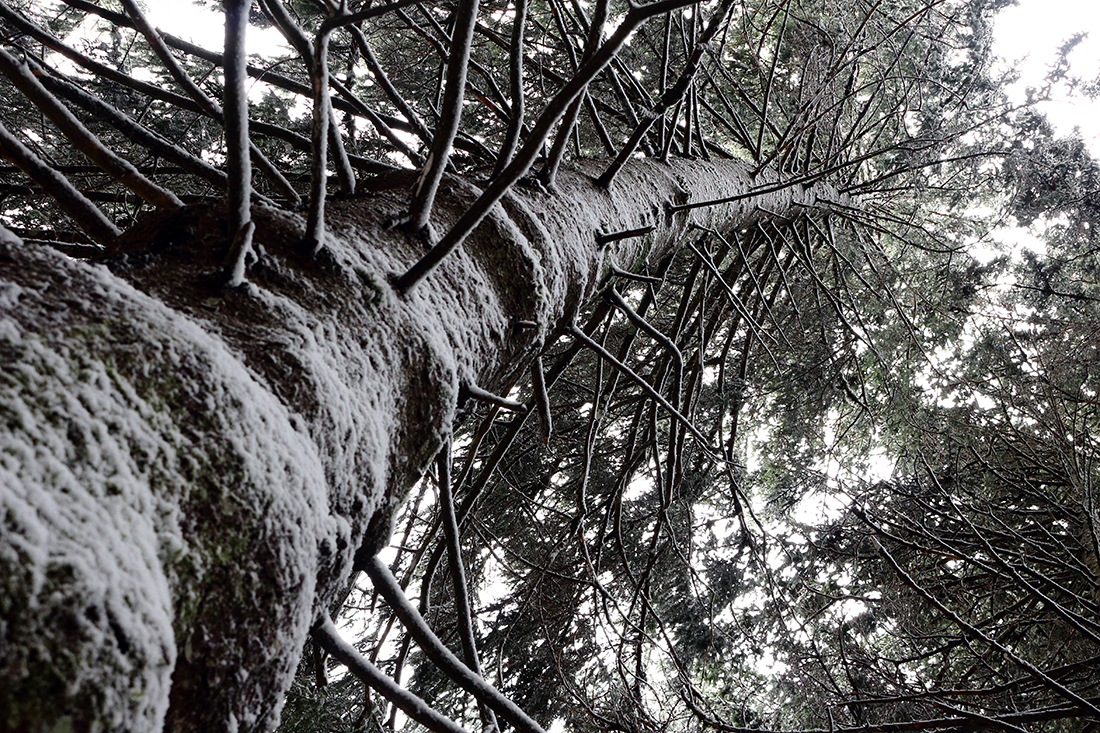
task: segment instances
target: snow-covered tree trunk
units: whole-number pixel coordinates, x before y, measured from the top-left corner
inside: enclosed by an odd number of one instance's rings
[[[822,189],[796,186],[690,211],[671,212],[669,206],[776,189],[737,161],[632,161],[607,192],[593,185],[599,165],[560,173],[553,195],[519,187],[506,197],[459,250],[403,297],[387,283],[424,253],[419,240],[385,227],[405,206],[412,173],[403,173],[354,196],[328,201],[326,246],[316,258],[301,245],[305,222],[294,214],[254,208],[256,259],[243,286],[224,290],[225,214],[204,206],[161,215],[124,236],[105,268],[7,239],[0,247],[0,704],[4,730],[267,730],[275,723],[309,629],[349,576],[357,555],[365,560],[387,540],[391,515],[448,435],[464,385],[503,391],[592,294],[609,262],[629,270],[677,245],[692,225],[729,231],[761,215],[787,217],[818,204]],[[444,232],[479,193],[468,183],[448,178],[435,204],[433,227]],[[641,237],[597,237],[652,226]]]

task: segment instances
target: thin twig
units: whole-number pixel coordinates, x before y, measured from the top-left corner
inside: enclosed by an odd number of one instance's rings
[[[441,519],[448,551],[448,563],[454,591],[455,614],[465,662],[470,669],[477,674],[483,676],[477,649],[471,616],[470,595],[461,554],[460,532],[456,518],[450,473],[451,463],[451,440],[446,439],[437,459],[439,480]],[[492,709],[479,702],[480,713],[487,728],[496,731],[499,727]]]
[[[698,442],[699,447],[717,461],[725,460],[712,448],[709,442],[687,417],[674,407],[644,379],[591,338],[580,329],[574,325],[568,330],[572,335],[614,366],[624,375],[634,382],[673,417],[687,428]]]
[[[516,412],[525,412],[527,408],[524,404],[492,393],[482,389],[476,385],[472,384],[466,384],[461,387],[460,392],[476,400],[508,410]]]
[[[533,399],[537,408],[541,438],[544,444],[548,444],[553,431],[553,423],[542,358],[540,355],[532,363],[531,367],[533,394]]]

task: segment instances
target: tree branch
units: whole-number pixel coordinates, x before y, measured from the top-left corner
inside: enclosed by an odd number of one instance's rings
[[[505,697],[482,677],[471,670],[449,651],[435,635],[416,609],[408,600],[388,568],[378,557],[367,560],[364,569],[379,592],[386,600],[429,659],[449,678],[493,710],[521,733],[546,733],[541,727],[509,699]]]
[[[94,240],[102,244],[112,242],[121,232],[103,212],[82,194],[62,175],[49,166],[11,134],[4,125],[0,124],[0,155],[21,170],[55,200],[64,212],[84,231]]]
[[[0,71],[55,124],[72,144],[113,178],[145,200],[159,208],[177,208],[183,205],[175,194],[151,181],[143,175],[131,164],[108,148],[44,87],[32,73],[26,61],[20,62],[5,49],[0,46]]]
[[[470,596],[461,554],[460,532],[456,518],[450,472],[451,464],[451,440],[446,440],[437,458],[439,479],[441,519],[448,550],[449,566],[454,593],[455,615],[466,664],[477,675],[483,676],[471,616]],[[485,727],[498,732],[499,727],[492,709],[479,701],[479,707]]]
[[[249,250],[252,227],[248,228],[251,222],[251,170],[249,154],[248,103],[246,85],[245,37],[251,5],[251,0],[225,0],[225,14],[224,91],[227,182],[228,230],[232,240],[241,240],[233,255],[233,275],[230,279],[237,285],[243,282],[245,253]]]
[[[418,233],[428,228],[433,203],[449,159],[451,147],[458,130],[461,119],[467,71],[470,59],[470,51],[478,10],[478,0],[459,0],[455,13],[447,67],[444,97],[439,120],[433,133],[431,153],[413,190],[409,206],[409,229]]]
[[[346,666],[352,674],[391,702],[415,721],[434,733],[470,733],[466,729],[434,710],[423,700],[392,680],[350,645],[342,639],[330,618],[326,617],[312,629],[311,634],[314,640],[335,659]]]
[[[469,207],[441,240],[425,255],[403,274],[393,279],[392,284],[399,293],[405,293],[413,287],[453,250],[460,245],[492,208],[522,176],[526,175],[557,121],[574,98],[584,90],[592,79],[604,69],[636,28],[654,14],[692,4],[698,0],[662,0],[645,6],[631,5],[630,11],[616,30],[591,58],[547,104],[525,141],[507,167],[491,181],[481,196]]]

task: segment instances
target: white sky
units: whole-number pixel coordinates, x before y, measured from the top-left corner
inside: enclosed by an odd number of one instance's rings
[[[224,42],[223,14],[211,8],[203,8],[195,5],[189,0],[147,0],[147,15],[154,26],[163,32],[172,34],[208,49],[220,50]],[[273,55],[286,47],[285,39],[274,27],[260,29],[250,25],[246,34],[246,47],[249,54]]]
[[[1053,62],[1058,48],[1076,32],[1088,33],[1089,37],[1079,45],[1070,56],[1071,73],[1088,81],[1095,80],[1100,74],[1100,2],[1096,0],[1019,0],[1019,5],[1000,12],[995,25],[995,52],[1020,73],[1021,79],[1015,91],[1016,99],[1023,100],[1026,86],[1039,87]],[[1062,134],[1068,134],[1076,126],[1080,128],[1094,156],[1100,154],[1100,102],[1088,100],[1079,96],[1071,100],[1062,95],[1061,100],[1042,105],[1042,109]]]

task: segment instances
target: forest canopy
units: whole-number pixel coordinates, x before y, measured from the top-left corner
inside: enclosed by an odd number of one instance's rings
[[[138,0],[0,0],[0,310],[0,730],[31,730],[484,731],[1092,731],[1100,728],[1100,290],[1097,267],[1100,171],[1080,138],[1057,136],[1033,104],[1012,105],[991,52],[991,25],[1008,0],[257,0],[195,3],[225,28],[224,43],[208,48],[152,25]],[[991,231],[1041,222],[1041,251],[1000,248]],[[249,57],[244,41],[261,33],[273,50]]]

